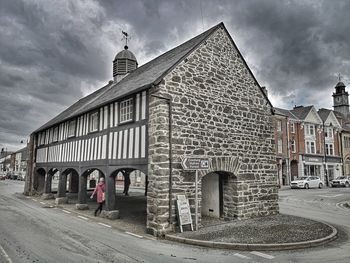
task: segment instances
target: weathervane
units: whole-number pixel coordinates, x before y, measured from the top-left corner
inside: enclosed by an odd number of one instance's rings
[[[128,44],[129,36],[127,32],[122,31],[123,36],[124,35],[122,39],[123,40],[125,40],[125,47],[123,48],[128,49]]]
[[[338,79],[340,83],[341,81],[341,75],[342,74],[338,73]]]

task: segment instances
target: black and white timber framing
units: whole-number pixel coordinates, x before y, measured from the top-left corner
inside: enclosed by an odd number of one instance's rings
[[[37,168],[41,167],[45,168],[52,167],[58,168],[67,166],[68,163],[71,168],[95,167],[108,164],[110,166],[121,167],[125,167],[125,164],[134,165],[140,170],[145,172],[147,163],[146,149],[147,147],[147,92],[143,91],[127,97],[132,100],[134,108],[133,115],[133,122],[121,123],[119,116],[119,101],[101,107],[92,111],[73,118],[37,133],[36,164]],[[90,115],[97,112],[99,126],[97,131],[91,131]],[[69,125],[73,125],[75,130],[73,135],[69,136]]]

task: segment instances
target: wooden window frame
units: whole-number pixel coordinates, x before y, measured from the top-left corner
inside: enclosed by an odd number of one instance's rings
[[[94,133],[99,131],[99,126],[100,122],[99,124],[100,119],[99,110],[95,110],[97,111],[94,111],[90,113],[89,114],[89,133]],[[97,129],[92,130],[94,129],[91,128],[93,128],[92,124],[93,126],[92,117],[96,114],[97,116]]]
[[[135,96],[130,96],[132,97],[129,97],[119,101],[118,104],[118,125],[121,125],[131,123],[135,121]],[[132,111],[130,115],[131,115],[131,119],[125,120],[122,121],[122,103],[127,101],[130,100],[131,100],[131,107]]]
[[[70,138],[76,137],[77,129],[77,120],[76,119],[68,121],[68,132],[67,137]],[[71,123],[74,123],[74,134],[71,135],[70,133],[70,129]]]

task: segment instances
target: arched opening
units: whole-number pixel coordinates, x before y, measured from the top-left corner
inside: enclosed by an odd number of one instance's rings
[[[115,170],[111,175],[115,181],[116,209],[119,210],[120,218],[124,221],[132,223],[141,229],[145,229],[147,218],[147,196],[148,178],[146,174],[139,170],[131,168],[127,168]]]
[[[201,183],[201,207],[202,223],[213,220],[214,219],[218,219],[224,217],[224,192],[227,186],[229,173],[225,172],[221,172],[211,172],[207,174],[202,178]]]
[[[69,193],[78,193],[79,187],[79,176],[78,172],[74,169],[68,168],[70,169],[68,169],[64,171],[67,175],[67,188]]]
[[[76,193],[78,193],[78,185],[79,175],[78,173],[75,169],[69,168],[63,171],[59,176],[59,180],[57,194],[57,198],[66,198],[57,202],[68,202],[68,197],[66,194],[67,192],[72,193],[69,196],[72,199],[76,198]],[[74,185],[72,185],[72,180],[74,183]]]
[[[296,179],[298,176],[298,162],[296,160],[292,160],[291,163],[291,181],[296,180]]]
[[[46,173],[45,169],[41,168],[40,168],[36,170],[36,182],[34,186],[34,188],[38,193],[42,194],[44,192],[45,186],[45,179]]]
[[[57,168],[51,168],[48,172],[46,176],[46,189],[45,193],[57,192],[58,188],[60,172],[59,171]]]
[[[78,200],[78,204],[76,205],[77,209],[83,209],[81,210],[87,209],[89,208],[87,204],[87,203],[90,198],[91,194],[95,187],[100,177],[105,177],[105,175],[100,169],[96,168],[89,168],[79,176],[79,181]]]

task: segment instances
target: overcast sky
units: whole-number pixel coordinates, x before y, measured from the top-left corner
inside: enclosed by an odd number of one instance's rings
[[[112,62],[114,55],[124,47],[121,31],[126,31],[132,36],[128,47],[136,56],[141,65],[220,22],[224,23],[260,84],[267,87],[273,106],[291,108],[296,104],[308,105],[313,104],[318,108],[332,108],[332,94],[340,73],[345,84],[350,87],[350,0],[335,0],[329,1],[234,0],[221,1],[203,0],[171,0],[167,1],[149,0],[110,1],[18,0],[0,0],[0,147],[15,150],[25,146],[19,141],[26,140],[29,134],[83,96],[88,94],[105,84],[112,78]]]

